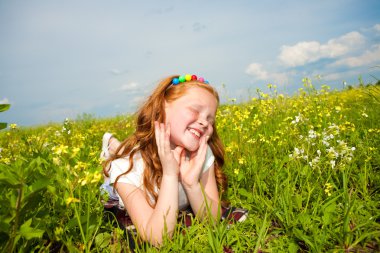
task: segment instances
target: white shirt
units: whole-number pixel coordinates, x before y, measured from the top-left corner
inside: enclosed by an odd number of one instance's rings
[[[144,191],[143,178],[144,168],[145,170],[143,160],[140,153],[138,152],[133,156],[134,165],[130,172],[124,175],[119,178],[118,183],[127,183],[132,185]],[[122,158],[117,159],[111,162],[111,165],[109,173],[110,177],[106,179],[104,184],[101,187],[110,193],[111,197],[119,199],[119,204],[124,207],[120,197],[116,191],[116,195],[112,192],[110,190],[117,177],[125,172],[129,169],[129,155],[128,157]],[[208,145],[205,161],[202,168],[202,174],[207,171],[214,162],[215,158],[210,147]],[[179,209],[182,210],[186,208],[189,204],[187,196],[181,183],[179,183]],[[152,195],[148,195],[152,204],[154,204],[154,199]],[[156,187],[156,191],[158,194],[158,188]]]

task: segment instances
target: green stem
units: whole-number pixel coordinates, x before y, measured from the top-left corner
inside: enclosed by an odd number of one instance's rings
[[[87,194],[87,218],[86,229],[86,233],[88,237],[89,235],[89,230],[88,232],[90,220],[90,207],[89,202],[90,204],[90,199],[89,199],[90,197],[88,193]],[[89,249],[90,247],[90,245],[86,245],[88,246]],[[86,242],[87,244],[87,239]]]
[[[6,252],[13,252],[14,250],[15,244],[15,240],[19,225],[20,213],[21,205],[23,194],[23,185],[21,184],[20,188],[17,189],[18,194],[15,209],[16,209],[16,213],[14,223],[12,227],[12,230],[10,235],[10,239],[8,243],[7,242],[7,247],[5,247]]]
[[[74,207],[75,216],[76,216],[78,223],[79,228],[81,233],[82,239],[84,243],[85,247],[85,251],[87,252],[88,251],[86,243],[86,239],[82,226],[80,218],[76,205],[76,203],[73,203]]]

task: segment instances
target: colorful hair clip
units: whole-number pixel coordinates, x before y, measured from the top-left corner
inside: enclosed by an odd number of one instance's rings
[[[177,78],[173,78],[172,83],[174,85],[179,85],[177,84],[182,83],[188,81],[196,81],[196,80],[203,83],[208,84],[210,83],[202,77],[198,77],[195,75],[185,74],[187,75],[182,75]]]

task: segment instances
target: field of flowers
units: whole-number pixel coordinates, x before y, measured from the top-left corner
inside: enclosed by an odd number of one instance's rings
[[[308,79],[304,79],[304,86],[293,96],[278,94],[274,85],[268,85],[269,93],[258,92],[258,96],[247,103],[239,104],[229,103],[220,107],[217,117],[218,131],[225,145],[226,157],[225,171],[229,179],[229,189],[224,196],[233,205],[249,209],[249,218],[241,223],[230,225],[225,222],[214,224],[204,221],[196,221],[192,227],[184,228],[179,226],[171,240],[167,239],[160,249],[144,244],[135,252],[360,252],[380,252],[380,86],[357,87],[333,92],[326,86],[316,90]],[[14,124],[0,133],[0,251],[5,252],[128,252],[128,240],[122,229],[116,227],[114,222],[105,218],[99,187],[102,182],[101,165],[99,154],[103,132],[110,131],[122,140],[133,131],[133,116],[120,116],[108,119],[97,119],[85,114],[75,120],[66,120],[62,123],[30,128],[21,128]]]

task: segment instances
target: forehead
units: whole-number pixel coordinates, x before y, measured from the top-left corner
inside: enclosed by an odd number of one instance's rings
[[[207,90],[203,88],[195,86],[196,87],[191,87],[187,89],[186,93],[178,99],[177,98],[178,102],[183,102],[190,103],[192,103],[190,102],[203,104],[209,106],[217,106],[217,100],[213,94]]]

